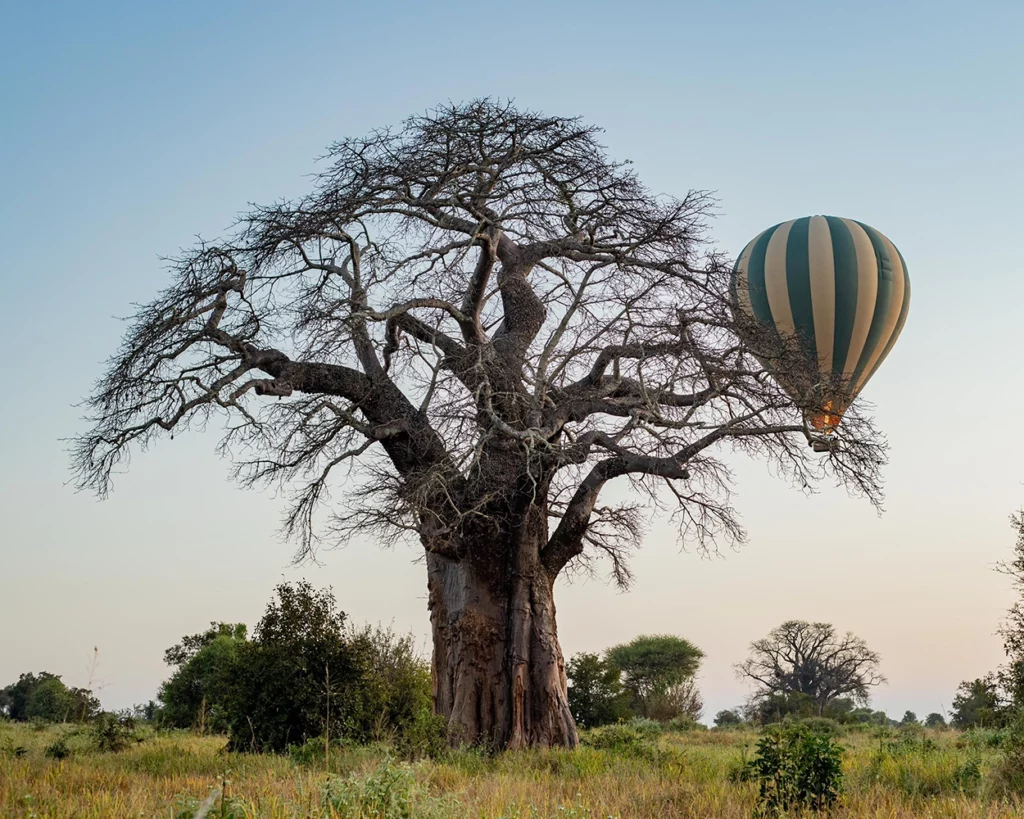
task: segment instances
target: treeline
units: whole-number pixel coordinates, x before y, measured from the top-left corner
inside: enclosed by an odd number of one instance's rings
[[[397,635],[390,629],[351,626],[329,591],[317,591],[304,581],[280,584],[251,636],[244,624],[216,623],[166,650],[165,660],[172,670],[156,700],[116,715],[104,713],[91,690],[67,686],[57,674],[29,672],[0,690],[0,716],[14,721],[91,722],[113,738],[116,726],[145,721],[158,727],[227,734],[232,751],[280,751],[316,740],[389,741],[412,754],[429,753],[452,740],[475,742],[475,737],[447,737],[444,719],[433,715],[429,664],[417,653],[411,637]],[[878,654],[852,633],[839,633],[832,624],[789,620],[750,645],[750,655],[735,669],[752,687],[752,695],[742,706],[717,712],[713,720],[716,730],[798,721],[945,728],[947,716],[933,711],[921,720],[909,710],[897,721],[870,707],[870,690],[884,682]],[[566,665],[570,708],[581,729],[639,720],[657,722],[669,728],[687,729],[699,726],[704,704],[695,681],[704,653],[689,641],[675,635],[645,635],[600,653],[575,654]],[[1012,519],[1018,536],[1013,559],[999,567],[1009,576],[1020,596],[1001,627],[1008,662],[996,671],[961,684],[952,702],[949,724],[958,728],[1009,728],[1024,749],[1024,516]]]

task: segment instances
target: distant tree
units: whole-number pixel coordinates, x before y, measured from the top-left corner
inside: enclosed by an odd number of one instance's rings
[[[924,721],[925,727],[935,729],[947,727],[946,719],[943,715],[937,712],[932,712],[927,715]]]
[[[858,703],[866,703],[870,688],[886,681],[879,671],[880,655],[869,649],[864,641],[850,633],[838,635],[831,624],[792,620],[785,622],[763,638],[752,643],[750,657],[736,667],[739,676],[755,683],[757,688],[752,698],[757,710],[764,713],[765,708],[756,704],[763,700],[769,701],[768,712],[782,704],[802,707],[809,702],[818,715],[823,715],[830,703],[841,697],[847,697]]]
[[[714,719],[714,725],[717,727],[727,727],[739,725],[743,723],[743,719],[737,710],[721,710],[716,715]]]
[[[165,661],[178,667],[160,689],[159,698],[163,705],[160,711],[160,723],[166,727],[193,728],[203,732],[223,733],[227,731],[230,721],[229,711],[233,686],[240,669],[236,669],[245,641],[245,625],[233,624],[222,629],[212,629],[205,634],[185,638],[182,643],[165,651]]]
[[[220,637],[226,637],[236,641],[245,641],[247,634],[247,628],[245,624],[235,623],[211,622],[210,628],[201,633],[184,637],[180,643],[167,649],[164,655],[164,660],[168,665],[180,668],[196,655],[200,650]]]
[[[696,691],[692,683],[704,655],[701,650],[685,639],[671,635],[641,635],[628,643],[615,646],[607,651],[607,659],[620,669],[624,675],[623,684],[633,697],[642,716],[650,716],[656,708],[675,701],[683,708],[693,708]],[[697,717],[700,713],[696,715],[683,711],[666,717],[683,715]],[[699,694],[695,700],[699,704]]]
[[[965,729],[975,727],[1001,727],[1007,723],[1010,711],[1008,704],[1000,689],[998,678],[993,674],[989,674],[971,681],[964,681],[959,685],[957,695],[953,698],[951,723],[955,728]]]
[[[628,694],[622,685],[620,669],[614,664],[593,653],[578,653],[571,658],[566,666],[569,705],[576,724],[582,728],[591,728],[607,724],[612,724],[632,716],[632,712]]]
[[[7,686],[0,693],[0,707],[8,718],[17,721],[35,719],[53,722],[79,722],[91,719],[100,712],[99,700],[86,688],[67,688],[60,676],[41,671],[38,675],[30,673],[22,674],[17,682]]]
[[[904,714],[899,723],[903,727],[908,727],[919,726],[920,722],[917,717],[917,715],[913,711],[907,710]]]
[[[347,638],[344,612],[339,610],[329,590],[315,591],[306,580],[293,584],[281,583],[249,642],[241,643],[233,677],[228,715],[230,746],[235,751],[281,751],[315,737],[346,735],[366,740],[372,729],[372,715],[366,709],[366,693],[362,686],[368,655],[365,647],[353,646]]]

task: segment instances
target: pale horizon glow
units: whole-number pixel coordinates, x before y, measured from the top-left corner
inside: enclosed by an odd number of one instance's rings
[[[884,514],[828,485],[810,498],[770,474],[764,463],[734,457],[738,509],[751,538],[741,549],[708,558],[679,549],[670,521],[654,513],[626,595],[599,579],[559,583],[556,596],[563,653],[599,651],[642,633],[678,633],[706,652],[699,678],[707,721],[749,693],[733,672],[749,644],[786,619],[826,621],[860,636],[881,655],[887,682],[871,701],[892,716],[948,710],[958,682],[993,671],[1004,659],[996,630],[1013,597],[1007,581],[991,569],[1012,550],[1009,514],[1024,504],[1024,443],[1011,424],[1024,415],[1019,350],[1024,349],[1024,285],[1018,241],[1024,219],[1021,91],[1024,6],[1013,2],[812,4],[629,4],[520,4],[493,16],[459,0],[438,10],[398,3],[281,5],[234,3],[24,5],[8,10],[1,38],[0,235],[5,252],[0,318],[6,392],[0,410],[0,545],[0,687],[24,672],[51,671],[84,686],[94,645],[100,652],[93,686],[108,709],[147,701],[166,677],[163,649],[216,620],[256,623],[280,578],[330,585],[353,622],[390,623],[428,647],[425,573],[413,545],[384,550],[369,542],[321,553],[320,565],[290,566],[293,547],[275,537],[283,505],[273,494],[241,490],[228,480],[229,464],[215,457],[213,432],[175,436],[136,456],[106,502],[73,491],[63,439],[83,430],[79,403],[117,345],[132,303],[149,301],[166,280],[159,257],[226,230],[246,205],[302,193],[325,146],[446,102],[490,96],[600,125],[611,156],[633,160],[641,179],[658,193],[714,190],[721,204],[711,235],[732,256],[766,226],[825,212],[864,221],[890,237],[906,259],[913,290],[909,319],[897,346],[863,393],[891,446]]]

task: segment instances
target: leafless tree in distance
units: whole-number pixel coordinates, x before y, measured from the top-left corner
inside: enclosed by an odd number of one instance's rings
[[[785,622],[761,639],[755,641],[750,645],[751,655],[737,667],[737,675],[756,684],[754,704],[774,695],[800,694],[807,696],[821,715],[831,702],[840,697],[848,697],[862,704],[867,702],[870,688],[885,682],[885,677],[879,672],[880,655],[869,649],[864,640],[848,632],[844,635],[838,634],[832,624],[792,620]]]
[[[103,494],[132,449],[221,415],[227,428],[221,447],[243,485],[283,485],[293,493],[283,529],[305,555],[324,542],[413,536],[424,550],[433,638],[434,702],[455,740],[511,747],[577,744],[555,621],[554,582],[568,568],[592,569],[595,556],[607,557],[615,583],[629,584],[628,557],[649,514],[641,504],[600,503],[601,490],[613,479],[627,479],[647,504],[670,508],[683,536],[704,550],[744,536],[730,500],[729,450],[766,459],[805,490],[825,476],[878,503],[885,446],[868,421],[852,412],[826,456],[809,453],[803,417],[738,337],[728,302],[729,269],[708,244],[709,195],[692,191],[680,199],[652,195],[626,163],[609,160],[592,126],[487,100],[446,106],[363,138],[336,142],[307,197],[253,209],[222,242],[200,244],[173,262],[170,287],[137,314],[90,400],[92,430],[78,439],[74,456],[79,484]]]

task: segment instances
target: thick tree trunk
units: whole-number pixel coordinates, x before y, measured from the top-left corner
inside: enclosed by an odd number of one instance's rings
[[[434,710],[448,719],[451,742],[517,749],[532,746],[578,746],[578,734],[568,706],[564,660],[558,643],[553,594],[554,579],[543,569],[538,555],[547,538],[543,510],[533,505],[514,532],[500,538],[479,533],[473,542],[464,543],[466,557],[458,561],[427,553],[429,601],[433,638]]]

